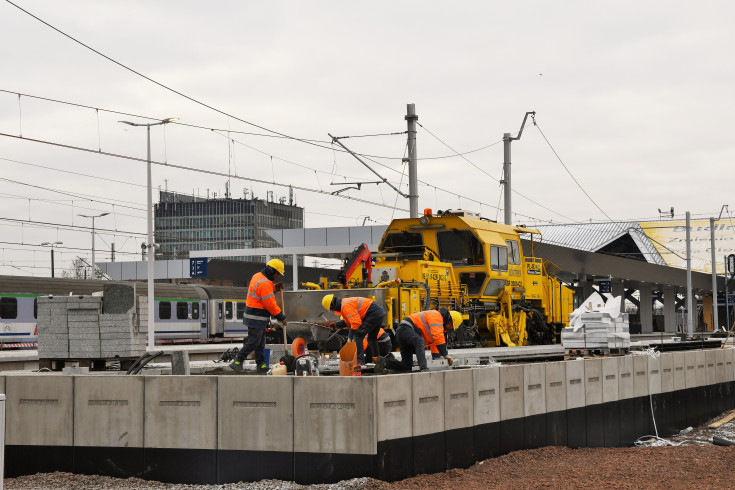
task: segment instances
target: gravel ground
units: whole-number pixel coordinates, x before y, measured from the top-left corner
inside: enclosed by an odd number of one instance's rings
[[[709,429],[707,425],[725,416],[724,414],[691,431],[668,439],[672,445],[649,447],[576,449],[553,447],[514,452],[500,457],[480,462],[465,470],[451,470],[440,474],[422,475],[393,483],[387,483],[368,478],[353,479],[329,485],[324,484],[305,486],[289,482],[266,480],[260,482],[217,485],[191,485],[169,484],[132,478],[128,479],[58,473],[40,474],[4,480],[5,489],[160,489],[233,490],[237,489],[270,490],[342,490],[379,490],[433,488],[459,488],[466,490],[493,488],[514,489],[539,488],[598,488],[602,487],[630,489],[647,488],[735,488],[730,472],[735,462],[735,447],[718,447],[711,444],[712,435],[735,441],[735,421],[731,421],[716,429]]]

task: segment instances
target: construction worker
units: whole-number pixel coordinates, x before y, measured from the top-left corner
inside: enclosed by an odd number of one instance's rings
[[[429,310],[415,313],[403,319],[399,324],[396,330],[396,337],[401,355],[400,361],[391,356],[384,358],[379,358],[375,367],[376,374],[383,372],[386,368],[398,371],[411,371],[413,366],[413,355],[416,355],[420,372],[428,371],[425,350],[426,346],[435,347],[441,357],[446,358],[450,366],[453,362],[447,351],[445,333],[451,329],[455,329],[463,322],[461,313],[443,308],[437,310]]]
[[[390,335],[381,327],[378,332],[377,339],[378,347],[380,352],[374,353],[371,348],[369,351],[367,339],[363,339],[363,348],[366,353],[366,358],[375,360],[378,356],[385,356],[392,351],[392,344]]]
[[[363,340],[366,336],[373,353],[378,353],[377,337],[386,316],[386,312],[380,305],[369,298],[357,297],[336,298],[333,294],[326,294],[322,300],[322,304],[325,309],[333,311],[338,315],[342,315],[342,319],[334,324],[335,328],[340,329],[349,327],[348,340],[356,342],[357,357],[356,362],[362,366],[365,361],[365,351],[363,347]]]
[[[246,302],[246,309],[243,316],[243,322],[248,328],[248,337],[243,347],[238,353],[236,359],[229,365],[235,372],[243,372],[243,361],[251,352],[255,352],[256,372],[263,373],[267,372],[269,368],[265,361],[265,332],[272,316],[285,325],[287,322],[284,314],[276,303],[275,290],[282,288],[282,282],[276,287],[273,282],[285,274],[285,267],[283,261],[276,259],[271,259],[262,270],[254,275],[250,282]]]

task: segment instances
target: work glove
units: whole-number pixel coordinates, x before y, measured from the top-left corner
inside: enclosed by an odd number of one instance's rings
[[[284,282],[274,283],[274,289],[277,293],[278,292],[284,289]]]
[[[444,356],[444,358],[447,362],[449,366],[452,366],[453,364],[453,360],[451,356],[447,355],[448,356]]]
[[[350,330],[348,333],[347,338],[348,342],[354,342],[354,331],[350,329]]]
[[[283,318],[283,319],[279,321],[281,322],[283,326],[285,326],[289,323],[288,322],[286,318]]]

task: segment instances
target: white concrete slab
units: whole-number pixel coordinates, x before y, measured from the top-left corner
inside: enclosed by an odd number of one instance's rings
[[[21,376],[6,376],[6,435],[5,444],[10,445],[26,445],[73,446],[73,377],[60,375],[19,375]]]
[[[468,369],[447,371],[444,374],[444,406],[445,430],[450,430],[471,427],[474,425],[474,397],[473,376],[472,371]]]
[[[648,356],[644,355],[633,355],[634,379],[634,393],[635,397],[648,396],[649,394],[648,371]]]
[[[473,377],[474,395],[474,421],[475,425],[498,422],[500,419],[500,406],[499,379],[500,367],[472,368]]]
[[[445,419],[444,408],[445,404],[444,397],[444,372],[430,372],[426,373],[417,373],[412,375],[413,420],[412,419],[413,433],[413,437],[445,431],[444,430],[444,423]]]
[[[138,376],[101,375],[103,376],[74,376],[74,446],[125,447],[143,447],[144,391],[144,377]]]
[[[524,395],[523,391],[524,369],[523,365],[517,365],[515,366],[500,366],[500,374],[499,378],[500,384],[500,411],[501,421],[524,417]]]
[[[715,371],[715,382],[719,384],[719,383],[723,383],[726,381],[725,366],[725,351],[721,349],[717,349],[715,352],[715,364],[716,362]]]
[[[567,407],[566,369],[566,363],[562,361],[560,362],[547,362],[545,367],[546,373],[546,412],[564,411]]]
[[[686,382],[687,377],[686,360],[686,352],[672,352],[673,362],[673,390],[676,391],[687,389]]]
[[[706,355],[705,351],[699,350],[695,352],[696,366],[695,372],[697,386],[706,386],[707,382],[707,362]]]
[[[145,414],[144,447],[158,448],[205,449],[217,449],[217,421],[213,414],[217,414],[217,376],[145,376]]]
[[[673,371],[674,373],[673,364],[673,353],[661,353],[660,357],[661,373],[661,393],[668,393],[674,391],[673,384]]]
[[[716,383],[716,350],[709,349],[704,351],[705,355],[705,381],[706,385],[711,386]]]
[[[585,374],[585,364],[582,358],[571,361],[566,361],[566,376],[567,398],[567,409],[584,407],[586,403],[585,394],[585,384],[584,380]]]
[[[635,394],[634,385],[634,364],[632,355],[627,355],[616,358],[618,362],[618,396],[619,400],[634,398]]]
[[[361,454],[376,454],[377,425],[375,421],[375,412],[377,377],[299,377],[294,380],[294,452]]]
[[[584,361],[585,377],[585,400],[587,405],[601,404],[603,400],[602,393],[602,359],[585,359]]]
[[[412,383],[412,374],[402,374],[398,375],[384,376],[377,377],[377,441],[391,440],[411,437],[413,433],[413,427],[412,418],[413,414]]]
[[[698,386],[697,377],[697,360],[695,351],[688,351],[684,352],[685,358],[685,371],[686,387],[687,389],[694,388]]]
[[[293,400],[294,377],[288,376],[217,376],[218,403],[217,408],[217,448],[224,450],[243,450],[293,452],[294,405]]]
[[[613,358],[602,358],[602,399],[603,403],[614,402],[619,400],[619,378],[618,367],[619,363],[616,358],[612,357]]]
[[[546,412],[546,402],[545,389],[546,373],[544,363],[537,363],[524,365],[524,416],[529,416],[542,414]]]
[[[648,372],[649,394],[660,394],[662,389],[661,368],[661,361],[660,357],[646,356],[648,359]]]

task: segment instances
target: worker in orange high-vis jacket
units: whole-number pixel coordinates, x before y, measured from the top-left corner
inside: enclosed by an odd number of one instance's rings
[[[366,354],[366,358],[375,360],[379,357],[388,355],[392,349],[392,344],[390,335],[382,328],[380,328],[377,335],[377,341],[379,352],[375,353],[368,345],[367,339],[363,339],[363,348]]]
[[[451,329],[455,329],[463,322],[461,313],[443,308],[438,310],[429,310],[416,313],[404,318],[399,324],[395,333],[401,356],[400,361],[391,356],[379,359],[376,363],[375,371],[378,375],[386,369],[401,371],[411,371],[413,367],[413,357],[415,354],[419,367],[419,371],[428,371],[425,350],[427,346],[436,348],[437,352],[452,365],[452,360],[447,351],[445,334]]]
[[[356,362],[362,366],[365,361],[365,352],[363,346],[363,340],[367,335],[367,340],[373,353],[378,353],[377,337],[386,317],[386,311],[377,303],[370,298],[360,297],[348,297],[340,299],[331,294],[326,294],[322,300],[322,304],[325,309],[333,311],[337,314],[342,316],[342,320],[336,322],[334,326],[338,329],[349,328],[348,335],[348,340],[356,342],[357,357]]]
[[[248,327],[248,337],[243,347],[238,353],[235,360],[229,365],[235,372],[243,372],[243,361],[251,352],[255,352],[256,372],[263,373],[267,372],[269,367],[265,362],[265,332],[272,317],[286,325],[286,317],[276,302],[274,281],[285,274],[285,265],[280,259],[271,259],[262,270],[254,275],[250,282],[246,302],[246,307],[243,317],[243,323]],[[282,287],[282,282],[278,286]]]

